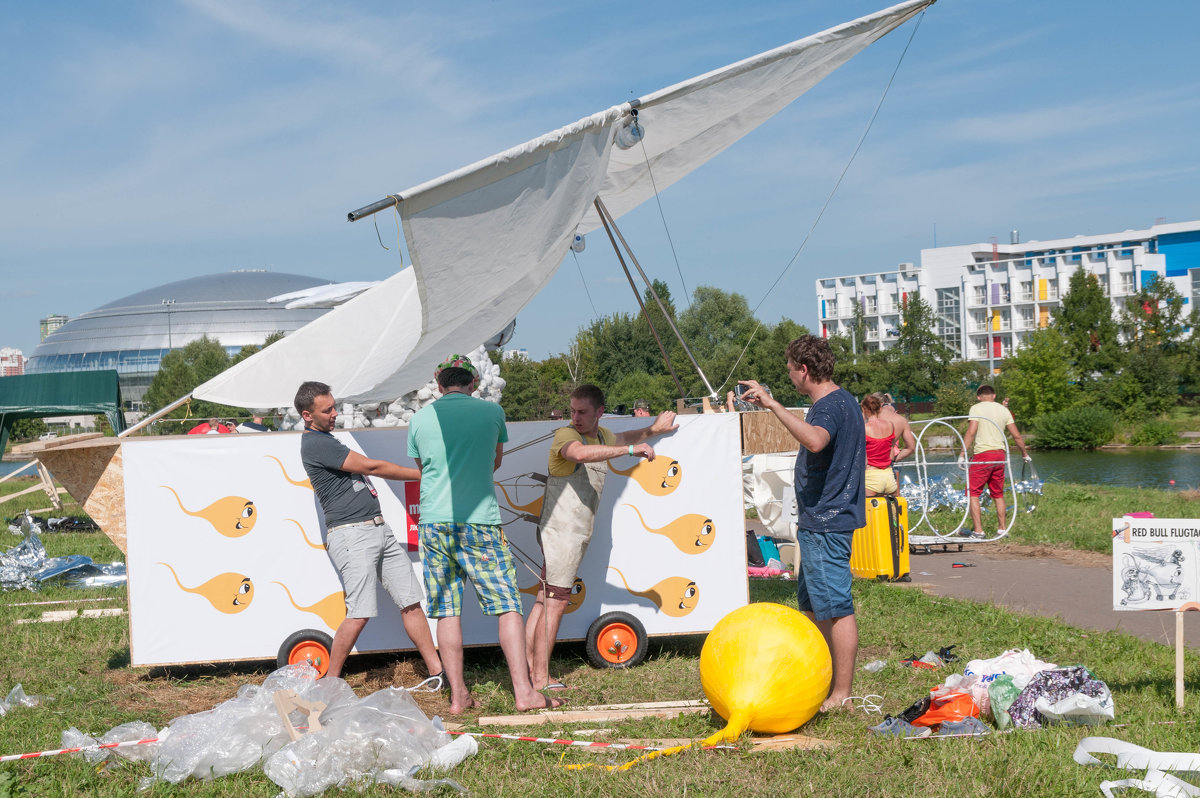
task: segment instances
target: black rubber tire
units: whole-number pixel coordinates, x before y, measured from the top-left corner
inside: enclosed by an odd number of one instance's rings
[[[595,667],[600,668],[614,669],[635,667],[646,659],[648,645],[648,636],[641,622],[627,613],[617,611],[607,613],[599,617],[590,625],[586,640],[586,650],[589,662]],[[631,631],[637,644],[631,647],[611,639],[611,627],[622,625]]]
[[[303,629],[292,634],[282,644],[278,652],[276,665],[279,669],[290,664],[293,651],[298,647],[305,644],[318,644],[325,649],[325,661],[323,666],[311,662],[323,676],[328,666],[328,656],[332,649],[332,637],[324,632],[312,629]]]

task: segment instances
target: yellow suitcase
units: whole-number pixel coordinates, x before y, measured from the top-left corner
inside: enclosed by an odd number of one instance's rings
[[[910,581],[910,559],[908,543],[908,527],[907,504],[905,498],[879,497],[867,498],[866,515],[866,527],[854,531],[850,564],[851,570],[855,577],[890,581]]]

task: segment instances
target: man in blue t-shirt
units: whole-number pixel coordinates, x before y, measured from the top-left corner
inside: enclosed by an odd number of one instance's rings
[[[301,440],[301,460],[323,512],[326,528],[325,548],[343,584],[347,615],[335,631],[326,676],[340,677],[344,662],[369,619],[377,615],[376,585],[381,582],[401,611],[402,625],[424,660],[431,677],[441,678],[443,669],[421,603],[422,593],[407,553],[384,520],[376,492],[368,477],[372,475],[395,480],[419,480],[419,471],[386,461],[368,458],[348,448],[331,434],[337,417],[336,404],[329,385],[309,380],[299,387],[293,404],[306,425]]]
[[[865,526],[865,431],[861,408],[853,396],[832,382],[835,359],[826,339],[809,335],[794,339],[786,349],[789,377],[798,391],[814,400],[803,421],[795,416],[753,380],[740,382],[748,388],[742,399],[771,410],[803,447],[797,456],[795,476],[798,516],[797,538],[802,558],[798,575],[798,601],[800,610],[814,620],[829,645],[834,670],[831,690],[821,709],[825,711],[840,707],[850,695],[858,646],[858,633],[850,591],[851,575],[849,564],[853,531]]]
[[[518,711],[559,707],[564,702],[544,696],[533,688],[526,657],[524,626],[513,558],[502,531],[492,475],[502,462],[503,443],[508,440],[503,409],[499,405],[471,396],[477,384],[476,370],[468,358],[454,354],[434,371],[441,397],[415,414],[409,422],[408,454],[414,458],[421,473],[420,534],[424,577],[430,617],[436,618],[438,642],[451,692],[450,714],[458,715],[475,705],[464,679],[463,645],[460,619],[465,577],[472,581],[482,612],[498,618],[499,642],[508,664]]]

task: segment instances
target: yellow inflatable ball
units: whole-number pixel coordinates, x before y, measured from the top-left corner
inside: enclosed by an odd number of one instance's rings
[[[829,692],[832,676],[832,660],[826,641],[814,623],[797,610],[774,603],[754,603],[733,611],[718,622],[706,639],[700,657],[700,672],[703,691],[716,712],[728,722],[726,728],[704,742],[709,745],[734,741],[747,729],[763,733],[779,734],[791,731],[803,725],[816,714]]]

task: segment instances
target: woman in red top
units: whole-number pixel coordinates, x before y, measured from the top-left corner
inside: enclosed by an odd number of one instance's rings
[[[881,495],[897,495],[898,485],[892,465],[894,445],[899,433],[891,420],[880,417],[881,401],[873,395],[867,395],[861,402],[865,423],[867,466],[865,476],[866,495],[869,497]]]

